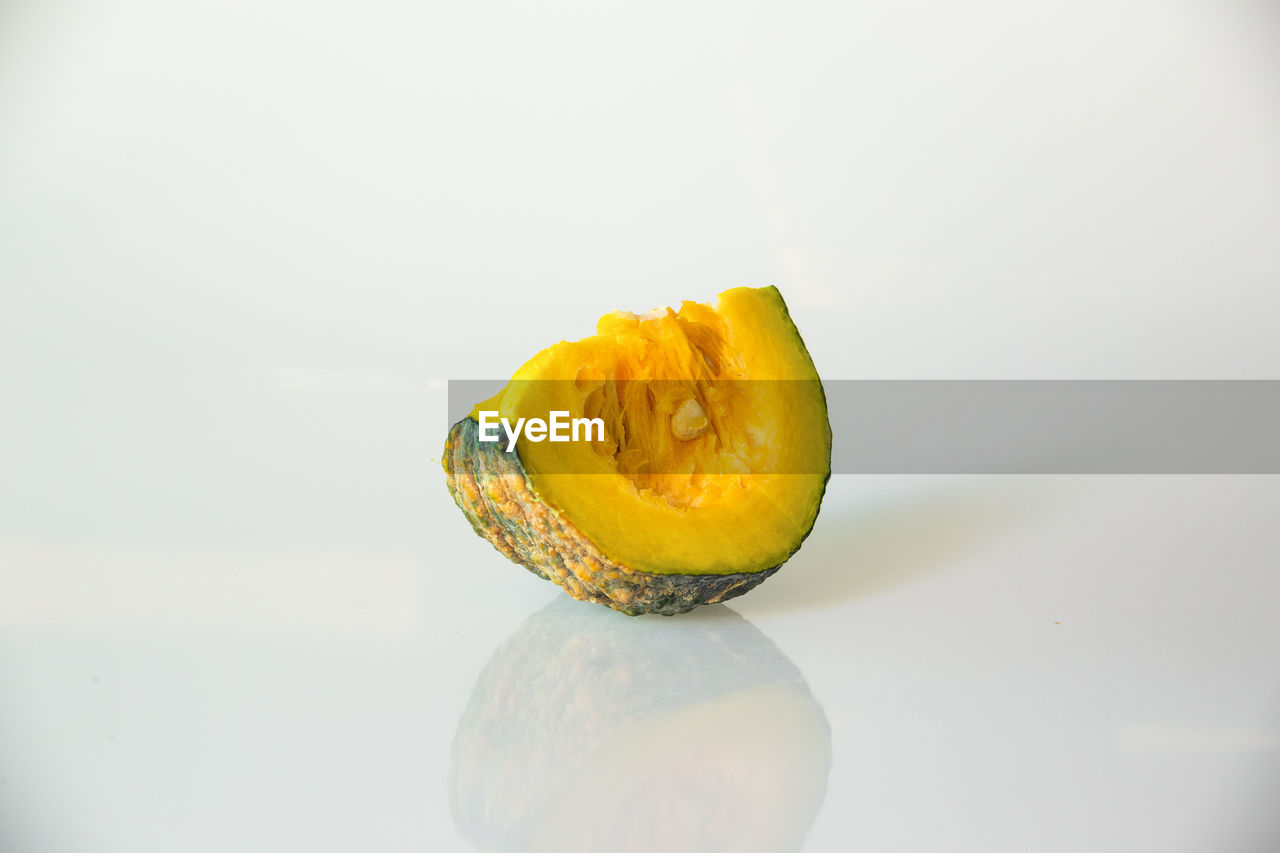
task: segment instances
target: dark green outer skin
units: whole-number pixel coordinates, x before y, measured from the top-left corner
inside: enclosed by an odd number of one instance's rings
[[[535,574],[558,585],[576,599],[595,602],[630,615],[653,614],[676,615],[706,604],[722,602],[746,593],[777,572],[780,565],[749,573],[695,575],[650,573],[631,570],[610,560],[567,519],[539,499],[530,485],[517,451],[507,454],[499,442],[479,442],[477,421],[466,417],[452,427],[445,447],[444,462],[450,492],[475,531],[509,558]],[[808,530],[788,556],[789,558],[808,534]]]

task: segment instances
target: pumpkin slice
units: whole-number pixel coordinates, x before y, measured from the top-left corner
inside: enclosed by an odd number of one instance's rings
[[[830,470],[831,434],[821,382],[777,288],[735,288],[720,295],[715,306],[691,302],[641,315],[616,311],[600,319],[595,336],[551,346],[524,364],[500,394],[479,404],[450,430],[443,460],[451,493],[475,530],[511,559],[563,587],[573,598],[595,601],[626,613],[677,613],[742,594],[772,575],[798,548],[816,520]],[[509,450],[504,428],[481,430],[481,422],[551,421],[554,413],[600,422],[577,433],[578,440],[549,441],[545,435],[522,433]]]

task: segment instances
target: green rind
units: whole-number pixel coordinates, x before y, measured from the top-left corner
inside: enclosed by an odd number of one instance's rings
[[[452,427],[445,448],[444,461],[450,492],[475,531],[513,561],[540,577],[556,583],[577,599],[594,601],[629,615],[652,614],[673,615],[740,596],[776,573],[781,564],[756,572],[712,575],[662,574],[635,571],[612,562],[574,525],[541,500],[530,485],[517,452],[506,453],[497,442],[479,442],[479,423],[466,417]]]
[[[796,553],[814,529],[831,475],[830,461],[833,450],[834,438],[826,414],[828,410],[825,388],[812,357],[781,293],[775,285],[767,285],[765,289],[769,290],[776,297],[784,317],[799,348],[817,380],[819,392],[822,398],[822,408],[827,429],[826,441],[827,459],[827,470],[818,494],[817,505],[813,520],[784,560],[783,563]]]

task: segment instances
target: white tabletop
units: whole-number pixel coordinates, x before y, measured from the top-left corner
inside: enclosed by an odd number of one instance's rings
[[[843,4],[468,4],[62,0],[0,7],[0,851],[19,853],[480,850],[1272,851],[1280,848],[1280,478],[1272,476],[834,476],[813,536],[777,576],[743,598],[678,618],[632,618],[569,600],[477,539],[451,501],[439,466],[449,378],[505,377],[542,346],[590,333],[600,313],[708,298],[729,286],[778,284],[824,378],[1276,378],[1280,362],[1280,14],[1262,2]]]

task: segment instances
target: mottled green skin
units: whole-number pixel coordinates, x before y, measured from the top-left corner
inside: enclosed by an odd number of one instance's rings
[[[777,572],[777,566],[750,573],[696,575],[643,573],[610,561],[580,530],[539,499],[529,484],[518,454],[505,452],[498,442],[479,442],[477,421],[467,417],[453,426],[445,446],[444,461],[450,492],[476,532],[512,560],[540,577],[562,586],[573,598],[597,602],[629,615],[652,614],[675,615],[705,604],[722,602],[744,594]]]

